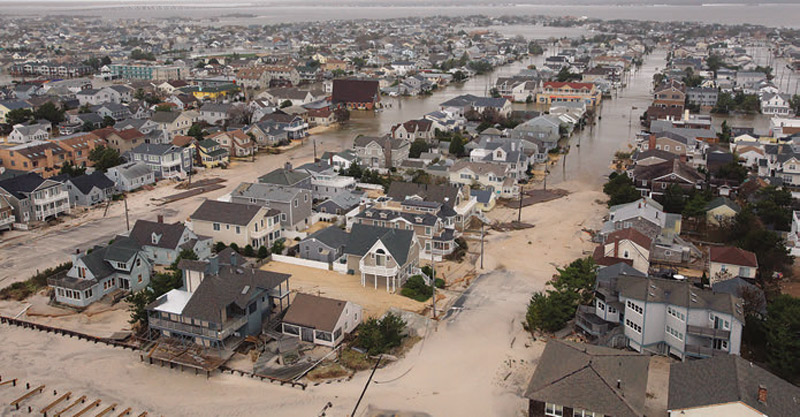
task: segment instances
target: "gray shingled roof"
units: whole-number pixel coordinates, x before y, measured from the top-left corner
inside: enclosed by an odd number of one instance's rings
[[[324,297],[298,293],[295,297],[283,318],[283,322],[329,332],[333,332],[337,322],[341,315],[347,303],[345,301]]]
[[[346,244],[349,236],[347,232],[336,226],[331,226],[320,230],[307,237],[305,240],[315,239],[332,248],[340,248]]]
[[[343,253],[361,256],[365,255],[379,239],[387,249],[398,264],[399,265],[404,265],[408,259],[408,255],[409,249],[413,241],[414,231],[388,228],[358,224],[353,224],[345,249]]]
[[[527,389],[524,397],[537,401],[554,403],[566,407],[584,409],[617,417],[641,417],[643,413],[648,375],[649,357],[637,353],[596,346],[558,340],[549,340]]]
[[[736,355],[724,355],[706,359],[672,364],[670,368],[668,410],[678,410],[720,404],[741,402],[771,417],[796,417],[800,408],[800,388],[782,379]],[[760,385],[767,389],[767,401],[762,403],[758,399],[758,392]]]
[[[171,249],[176,249],[181,237],[185,231],[185,227],[182,223],[178,222],[170,224],[166,223],[162,223],[146,220],[137,220],[133,228],[130,233],[130,237],[134,239],[142,246],[150,246]],[[155,233],[157,240],[156,244],[153,241],[153,236]]]
[[[212,200],[205,200],[201,205],[190,217],[193,220],[197,220],[208,221],[245,226],[259,213],[263,206],[256,205],[235,203]]]

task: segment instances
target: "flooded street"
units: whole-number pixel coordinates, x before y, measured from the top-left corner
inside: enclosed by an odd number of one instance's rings
[[[665,51],[656,51],[647,58],[643,67],[632,72],[626,87],[609,99],[604,99],[599,116],[594,125],[576,133],[569,141],[571,150],[562,163],[551,169],[552,173],[549,179],[553,184],[568,180],[578,180],[597,187],[604,182],[612,156],[617,151],[633,143],[633,137],[639,129],[639,117],[651,102],[652,78],[657,69],[665,66]],[[412,119],[419,118],[429,112],[437,110],[440,103],[462,94],[487,95],[497,77],[511,75],[532,64],[540,66],[545,56],[538,56],[525,59],[497,69],[492,73],[476,76],[461,85],[450,85],[426,97],[412,98],[400,98],[382,97],[384,105],[388,106],[382,113],[352,112],[351,120],[344,125],[318,135],[313,135],[318,147],[326,149],[339,149],[351,147],[354,138],[359,135],[381,135],[389,132],[393,125]],[[515,109],[533,109],[533,105],[514,104]]]

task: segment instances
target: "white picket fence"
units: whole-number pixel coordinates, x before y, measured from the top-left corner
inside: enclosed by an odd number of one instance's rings
[[[324,270],[329,270],[329,263],[317,261],[299,258],[287,256],[282,255],[272,254],[272,260],[278,262],[307,267]]]
[[[341,274],[347,274],[348,268],[346,263],[335,262],[331,265],[333,266],[333,271],[337,272]]]

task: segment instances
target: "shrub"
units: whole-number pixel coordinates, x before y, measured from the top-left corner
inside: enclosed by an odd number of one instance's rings
[[[264,259],[269,256],[269,249],[265,246],[262,245],[258,250],[257,257],[260,259]]]
[[[425,283],[425,282],[421,275],[414,275],[408,279],[401,290],[401,295],[408,297],[417,301],[424,302],[432,296],[433,292],[433,288]]]
[[[378,320],[374,318],[369,319],[360,325],[356,342],[356,346],[365,349],[369,355],[376,355],[388,352],[392,349],[400,346],[404,337],[404,332],[406,324],[398,315],[391,313],[387,313],[382,319]]]
[[[236,252],[238,253],[241,251],[236,243],[232,243],[228,246]]]
[[[282,254],[285,247],[285,243],[283,238],[276,240],[273,244],[270,250],[272,254]]]
[[[439,278],[435,278],[434,283],[434,284],[436,287],[437,288],[444,288],[445,286],[445,282],[443,279]]]
[[[243,254],[247,257],[253,257],[255,256],[255,252],[252,246],[248,244],[248,245],[245,246]]]
[[[218,253],[224,250],[227,246],[224,242],[217,242],[215,245],[214,251]]]

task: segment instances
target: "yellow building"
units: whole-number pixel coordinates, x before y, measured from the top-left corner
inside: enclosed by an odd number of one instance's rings
[[[196,147],[200,163],[207,168],[216,167],[222,165],[227,165],[229,162],[229,155],[228,151],[215,141],[211,139],[205,139],[205,140],[198,142]]]
[[[593,83],[569,82],[544,82],[542,89],[536,96],[536,103],[549,106],[554,103],[575,102],[581,102],[585,103],[587,109],[594,109],[601,101],[602,94]]]
[[[708,224],[718,226],[724,223],[731,222],[740,211],[740,207],[733,201],[725,197],[717,197],[706,206],[706,219]]]
[[[204,100],[206,99],[213,100],[235,94],[239,91],[239,87],[234,84],[225,84],[217,86],[207,86],[203,87],[199,86],[193,86],[181,89],[183,91],[192,95],[199,100]]]

